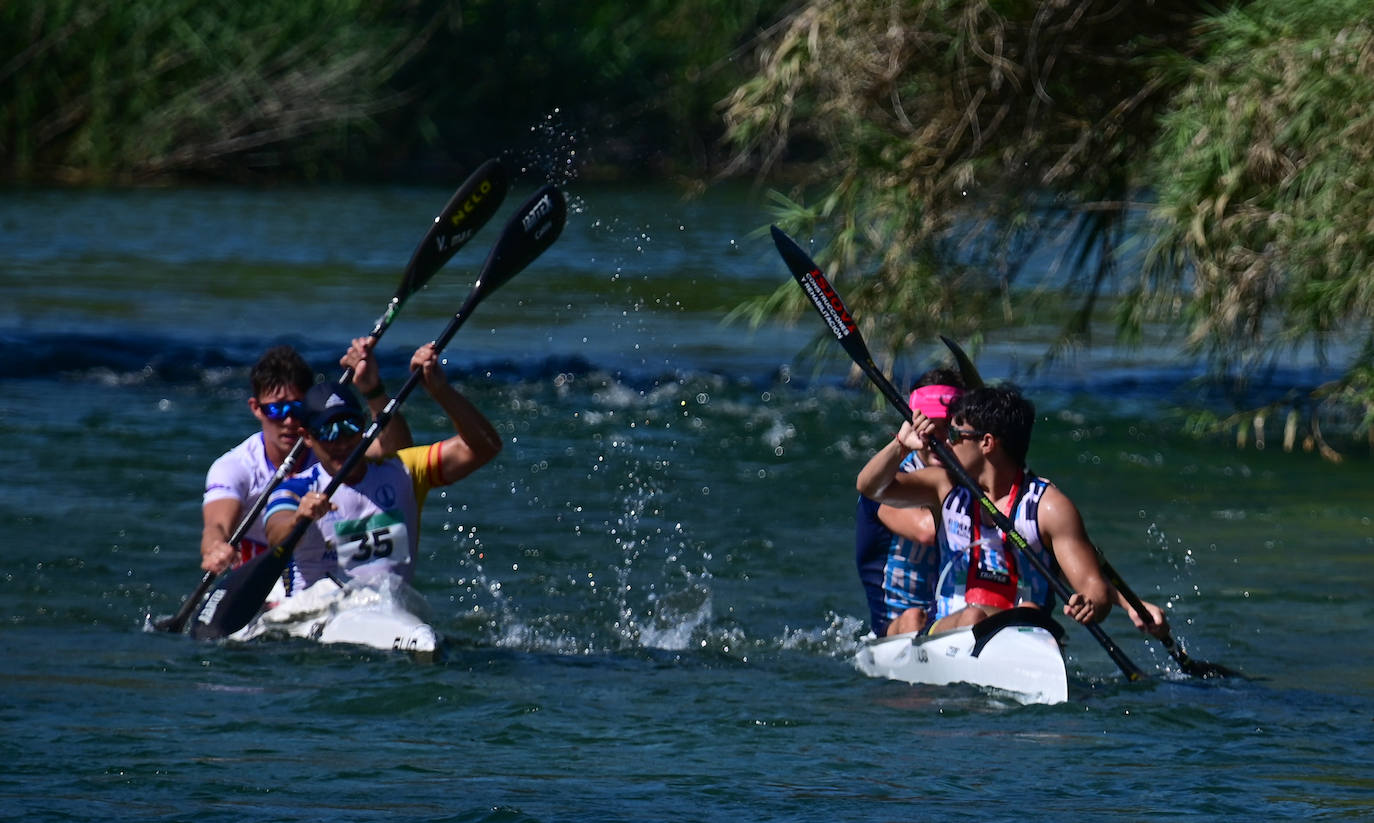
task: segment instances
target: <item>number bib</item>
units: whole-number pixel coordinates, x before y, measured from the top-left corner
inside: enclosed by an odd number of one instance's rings
[[[374,561],[383,561],[392,566],[401,566],[410,563],[408,529],[400,512],[391,511],[375,514],[360,520],[343,520],[336,523],[334,541],[339,565],[346,571]]]

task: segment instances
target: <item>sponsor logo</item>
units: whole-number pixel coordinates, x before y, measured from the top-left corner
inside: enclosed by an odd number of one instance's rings
[[[808,297],[817,307],[832,332],[839,338],[843,338],[856,330],[856,326],[839,297],[819,270],[813,270],[800,282]]]
[[[550,196],[546,194],[536,203],[529,213],[522,218],[522,226],[527,233],[536,222],[544,217],[552,211],[552,200]]]
[[[454,226],[461,225],[476,208],[490,193],[493,187],[491,181],[483,181],[472,195],[460,206],[456,209],[450,218],[450,223]]]
[[[435,245],[436,251],[443,252],[460,246],[468,241],[475,233],[475,229],[466,229],[461,231],[446,235],[441,234],[435,238]]]
[[[206,604],[197,618],[198,622],[207,625],[212,621],[216,612],[218,606],[225,594],[225,589],[216,589],[207,600]]]

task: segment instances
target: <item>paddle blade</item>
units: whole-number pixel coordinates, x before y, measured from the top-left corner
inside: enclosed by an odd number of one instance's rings
[[[818,266],[794,240],[776,226],[772,226],[771,231],[776,247],[793,276],[826,324],[855,363],[865,372],[891,403],[907,417],[911,414],[908,403],[875,364],[864,340],[842,299],[821,272]]]
[[[983,387],[985,383],[972,360],[958,344],[950,338],[940,334],[940,338],[952,354],[964,383],[964,388],[971,389]]]
[[[492,292],[526,267],[551,246],[561,233],[565,223],[567,210],[564,195],[553,185],[545,185],[533,194],[511,217],[490,253],[474,286],[474,290],[484,293]]]
[[[257,614],[284,569],[291,554],[290,547],[280,546],[253,558],[223,577],[223,584],[212,592],[192,623],[190,633],[193,638],[200,640],[215,640],[224,638],[247,625]]]
[[[416,249],[406,269],[396,297],[401,301],[421,288],[494,215],[504,199],[508,189],[507,174],[499,161],[492,159],[482,164],[459,188],[436,218],[433,224]]]

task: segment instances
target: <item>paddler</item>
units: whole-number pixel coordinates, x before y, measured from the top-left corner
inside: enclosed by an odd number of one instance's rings
[[[1075,593],[1063,607],[1063,614],[1083,624],[1104,620],[1114,604],[1124,607],[1136,627],[1145,630],[1147,625],[1105,578],[1077,507],[1057,486],[1027,470],[1026,461],[1034,419],[1034,406],[1014,387],[998,386],[969,389],[950,404],[945,435],[953,454],[1047,566],[1063,576]],[[952,586],[942,585],[937,593],[937,615],[929,631],[934,633],[975,624],[990,615],[1015,606],[1053,607],[1053,590],[1032,565],[1021,562],[1016,549],[984,513],[976,498],[942,467],[934,466],[902,473],[901,464],[941,428],[934,418],[915,408],[911,420],[904,423],[894,439],[870,459],[860,473],[857,485],[859,492],[886,505],[898,507],[933,507],[938,514],[949,567],[956,558],[967,558],[967,568],[958,572]],[[1151,632],[1159,636],[1168,631],[1167,621],[1158,606],[1144,603],[1153,622]]]
[[[272,545],[283,543],[300,521],[310,521],[311,527],[296,548],[286,574],[288,598],[320,581],[330,586],[347,576],[379,582],[389,574],[408,582],[413,578],[418,551],[420,511],[429,488],[453,484],[492,460],[502,449],[500,436],[485,416],[447,381],[433,343],[418,348],[411,361],[411,370],[421,369],[421,383],[450,419],[457,434],[437,443],[403,449],[391,456],[360,460],[329,499],[322,493],[362,439],[367,420],[353,391],[330,384],[318,385],[306,392],[301,410],[304,437],[316,460],[315,465],[282,484],[268,499],[266,533]]]
[[[208,470],[202,502],[203,531],[201,544],[202,570],[219,573],[268,549],[262,517],[257,518],[236,547],[228,543],[240,520],[266,490],[276,472],[300,437],[302,400],[315,381],[313,370],[293,347],[282,345],[269,348],[250,369],[248,408],[260,425],[260,429],[216,460]],[[353,384],[363,394],[373,415],[381,412],[388,399],[372,354],[372,337],[355,338],[339,364],[354,371]],[[380,456],[412,445],[411,433],[403,418],[397,414],[369,450],[369,454]],[[316,458],[306,449],[299,455],[296,471],[310,467]]]
[[[937,535],[938,521],[931,507],[893,507],[860,495],[856,511],[855,561],[869,603],[871,632],[878,637],[926,629],[935,614],[935,583],[942,567]],[[947,408],[963,391],[963,377],[953,369],[941,367],[926,371],[914,384],[909,400],[911,408],[924,414],[935,423],[934,437],[943,439],[947,425]],[[922,439],[920,446],[903,460],[899,468],[904,473],[940,463],[927,441]]]

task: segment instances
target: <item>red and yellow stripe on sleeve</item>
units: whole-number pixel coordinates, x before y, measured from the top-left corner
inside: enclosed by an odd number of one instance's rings
[[[398,452],[397,456],[402,462],[411,478],[416,500],[422,509],[428,491],[437,486],[447,485],[450,481],[443,477],[442,464],[443,441],[424,446],[416,446],[404,449]]]

